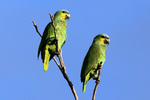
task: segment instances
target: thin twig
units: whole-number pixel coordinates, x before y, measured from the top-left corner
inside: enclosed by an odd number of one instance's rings
[[[66,69],[63,61],[62,54],[62,50],[60,50],[58,57],[61,65],[64,70],[65,74],[66,73]]]
[[[32,21],[37,33],[39,34],[42,39],[42,36],[38,30],[37,26],[34,21]]]
[[[69,85],[74,96],[75,100],[78,100],[78,97],[73,85],[74,86],[71,81],[69,80],[69,78],[66,73],[65,66],[63,62],[63,59],[62,59],[62,51],[60,50],[61,52],[58,54],[58,57],[61,64],[59,65],[59,63],[57,62],[57,60],[55,59],[55,57],[53,57],[53,59],[59,68],[67,82],[68,82],[68,85]],[[55,38],[58,38],[56,37],[56,28],[53,21],[52,15],[50,13],[49,14],[51,16],[51,19],[54,26],[53,27],[54,27],[54,32],[55,32]],[[36,30],[36,31],[40,35],[41,38],[43,37],[41,36],[40,32],[38,30],[37,26],[34,21],[32,21]],[[58,39],[56,39],[56,47],[58,51]],[[61,65],[61,66],[60,66]]]
[[[53,59],[61,71],[61,67],[57,61],[55,57],[53,57]]]
[[[100,68],[98,74],[97,80],[95,82],[96,84],[94,89],[93,94],[92,100],[95,100],[95,97],[98,85],[100,82],[100,77],[102,65],[102,61],[98,66]]]

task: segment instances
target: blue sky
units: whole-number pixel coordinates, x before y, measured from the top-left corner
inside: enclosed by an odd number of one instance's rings
[[[59,70],[54,61],[50,61],[48,72],[43,72],[43,64],[41,59],[37,59],[37,51],[40,41],[39,35],[35,32],[35,28],[33,27],[32,20],[36,22],[40,32],[42,33],[45,27],[50,20],[48,12],[54,14],[57,10],[64,9],[68,10],[70,12],[71,18],[67,23],[67,39],[65,44],[62,49],[64,62],[66,66],[67,74],[74,85],[79,98],[79,100],[91,100],[93,91],[95,85],[95,81],[91,80],[87,83],[87,88],[85,93],[82,93],[82,84],[80,81],[80,72],[83,60],[95,36],[100,33],[104,33],[108,34],[111,40],[106,52],[106,61],[101,71],[101,83],[99,84],[96,96],[96,100],[150,100],[150,71],[150,38],[150,0],[97,0],[91,1],[85,0],[79,1],[59,0],[51,1],[47,0],[43,1],[29,0],[25,0],[21,1],[17,0],[2,0],[0,4],[0,10],[1,14],[0,19],[0,56],[0,100],[53,100],[75,100],[66,81]]]

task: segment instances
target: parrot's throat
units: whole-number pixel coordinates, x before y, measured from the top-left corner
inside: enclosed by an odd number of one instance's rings
[[[66,20],[56,19],[55,18],[54,23],[57,28],[58,26],[62,28],[64,28],[65,31],[67,27]]]
[[[105,45],[100,45],[101,50],[104,55],[105,55],[105,50],[106,52],[107,46]]]

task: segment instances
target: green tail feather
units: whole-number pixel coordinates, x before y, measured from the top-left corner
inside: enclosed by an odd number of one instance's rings
[[[44,71],[47,71],[48,69],[49,63],[50,55],[48,51],[49,50],[45,50],[45,54],[44,63]]]
[[[47,71],[48,70],[49,62],[45,61],[44,62],[44,71]]]
[[[83,82],[83,90],[81,91],[85,92],[86,88],[86,84],[87,83]]]

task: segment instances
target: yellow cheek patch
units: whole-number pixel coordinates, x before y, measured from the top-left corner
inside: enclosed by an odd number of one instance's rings
[[[104,43],[104,40],[106,39],[102,38],[100,39],[100,43]]]
[[[64,20],[66,16],[66,14],[62,13],[61,13],[61,16]]]

